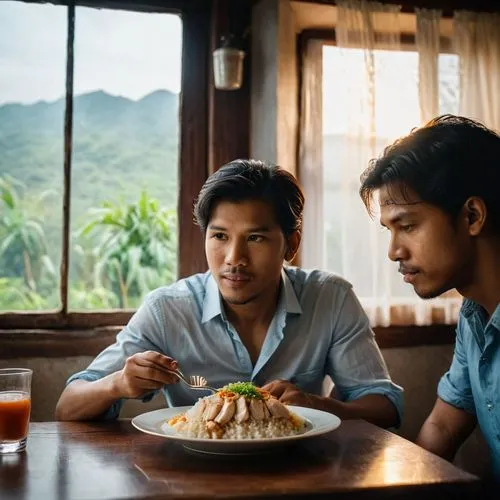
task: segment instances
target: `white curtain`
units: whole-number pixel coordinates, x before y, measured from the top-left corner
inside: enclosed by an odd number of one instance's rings
[[[371,220],[362,204],[358,193],[360,175],[368,165],[369,160],[377,155],[383,146],[379,137],[383,135],[394,135],[390,132],[394,108],[381,109],[379,103],[388,101],[387,91],[395,95],[396,86],[400,85],[392,61],[386,57],[386,52],[399,51],[400,45],[399,12],[400,6],[353,0],[337,1],[338,12],[336,30],[338,68],[343,67],[338,75],[352,75],[346,84],[350,89],[345,99],[342,119],[346,121],[341,133],[342,147],[338,147],[336,160],[325,158],[325,164],[340,171],[337,193],[332,192],[332,198],[337,197],[340,202],[337,210],[330,212],[330,223],[333,233],[339,235],[338,259],[327,260],[329,267],[338,272],[352,283],[370,318],[372,325],[389,325],[391,321],[391,290],[392,286],[391,271],[396,272],[387,258],[388,237],[380,229],[376,221]],[[329,252],[337,250],[329,245]],[[379,48],[385,52],[374,52]],[[384,80],[385,86],[379,84]]]
[[[389,234],[379,227],[377,214],[374,221],[369,217],[359,197],[360,175],[368,165],[369,160],[380,154],[386,145],[437,113],[440,101],[438,87],[439,13],[419,11],[417,40],[418,52],[401,50],[400,33],[400,6],[388,5],[360,0],[337,0],[336,46],[323,46],[321,69],[319,48],[310,49],[311,60],[305,59],[303,78],[301,144],[301,180],[305,189],[309,217],[317,217],[316,209],[322,206],[321,216],[313,220],[305,219],[302,260],[303,267],[322,267],[336,272],[350,281],[369,316],[372,325],[450,323],[456,320],[461,299],[453,296],[424,301],[417,297],[412,287],[404,283],[397,270],[397,265],[387,258]],[[309,148],[318,146],[318,132],[322,129],[322,158]],[[321,101],[322,111],[314,106]],[[315,71],[315,79],[309,74]]]
[[[454,17],[454,45],[460,61],[460,114],[466,116],[477,119],[493,129],[500,131],[500,15],[491,13],[479,13],[464,11],[456,11]]]
[[[307,197],[304,209],[304,217],[302,237],[304,241],[314,241],[314,245],[303,245],[301,255],[301,262],[318,262],[318,267],[322,267],[325,250],[323,223],[323,171],[322,158],[323,146],[322,115],[323,111],[322,88],[323,41],[314,39],[309,39],[302,55],[302,64],[303,72],[301,98],[300,147],[299,174],[301,179],[301,183],[305,193],[314,193],[314,198]]]
[[[437,10],[423,9],[416,9],[416,43],[419,61],[418,68],[418,82],[421,122],[426,122],[439,114],[439,64],[440,42],[440,25],[441,11]]]

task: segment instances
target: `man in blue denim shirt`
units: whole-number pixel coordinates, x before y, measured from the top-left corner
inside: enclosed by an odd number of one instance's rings
[[[58,404],[56,414],[59,419],[117,418],[123,400],[127,398],[148,399],[154,391],[163,390],[168,403],[175,406],[193,404],[201,394],[177,382],[177,378],[166,371],[180,365],[185,373],[205,376],[211,385],[220,387],[230,382],[250,380],[268,390],[285,403],[316,408],[335,413],[342,418],[363,418],[386,427],[397,425],[401,418],[402,390],[391,381],[365,314],[347,282],[332,274],[283,266],[284,262],[292,260],[299,246],[304,198],[296,179],[281,168],[254,161],[239,160],[226,165],[210,177],[202,188],[195,207],[195,215],[205,237],[205,250],[210,271],[190,277],[152,292],[113,344],[101,353],[86,370],[71,376]],[[324,375],[330,375],[335,382],[338,399],[320,396]]]
[[[369,209],[373,192],[378,191],[381,214],[380,222],[392,232],[388,256],[398,263],[405,282],[412,284],[417,294],[423,298],[431,298],[455,288],[465,297],[458,323],[454,357],[450,368],[438,385],[438,397],[433,410],[421,429],[417,441],[421,446],[450,460],[460,445],[472,431],[478,422],[490,448],[495,474],[500,475],[500,142],[500,136],[475,121],[449,115],[437,118],[386,148],[383,155],[372,162],[362,178],[361,196]]]

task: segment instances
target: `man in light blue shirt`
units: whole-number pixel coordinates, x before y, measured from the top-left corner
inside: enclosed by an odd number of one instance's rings
[[[124,398],[149,399],[155,390],[162,390],[169,405],[192,405],[201,394],[182,384],[166,370],[180,366],[187,375],[203,375],[211,386],[220,387],[233,381],[250,381],[264,387],[285,403],[312,407],[332,412],[343,418],[363,418],[386,427],[397,425],[401,417],[402,390],[391,381],[365,314],[348,283],[333,274],[283,266],[284,262],[292,260],[298,250],[304,199],[296,180],[292,175],[277,167],[250,160],[239,160],[224,166],[207,180],[201,191],[195,207],[195,216],[205,236],[205,250],[210,270],[153,291],[127,325],[118,335],[115,343],[103,351],[86,370],[71,376],[55,411],[59,419],[117,418]],[[338,399],[320,396],[324,375],[330,375],[334,382]]]
[[[438,397],[433,410],[423,425],[416,442],[421,446],[451,460],[458,448],[475,427],[478,422],[490,448],[495,474],[500,477],[500,177],[500,136],[477,122],[466,118],[447,115],[433,120],[387,148],[382,156],[374,161],[364,175],[361,190],[362,199],[369,207],[373,191],[378,191],[381,214],[380,222],[392,232],[388,256],[398,264],[406,282],[411,284],[421,298],[432,298],[454,288],[465,298],[458,321],[455,351],[451,366],[438,385]]]

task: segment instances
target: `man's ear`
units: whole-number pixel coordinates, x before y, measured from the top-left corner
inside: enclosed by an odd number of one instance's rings
[[[285,255],[285,259],[288,263],[292,261],[296,255],[300,244],[301,239],[301,235],[300,231],[294,231],[287,239],[287,247]]]
[[[472,236],[478,236],[485,226],[487,215],[487,208],[484,202],[484,200],[478,197],[471,197],[466,200],[463,208],[464,216],[468,232]]]

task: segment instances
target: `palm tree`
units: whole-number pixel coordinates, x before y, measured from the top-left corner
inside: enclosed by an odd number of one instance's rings
[[[101,208],[91,209],[88,214],[90,219],[78,233],[77,238],[87,237],[93,234],[98,238],[94,251],[98,261],[95,268],[96,287],[102,287],[101,279],[107,280],[119,298],[121,308],[131,307],[130,298],[140,299],[148,291],[173,280],[176,265],[175,248],[175,212],[159,205],[158,200],[149,197],[146,192],[142,192],[137,202],[132,204],[104,202]]]
[[[30,198],[30,209],[26,200],[18,191],[24,191],[25,186],[18,180],[6,176],[0,179],[0,257],[3,258],[5,269],[21,268],[25,283],[29,290],[36,291],[37,287],[37,281],[44,269],[55,277],[55,270],[47,251],[47,242],[42,218],[44,201],[54,193],[50,191],[45,191],[36,198]]]

